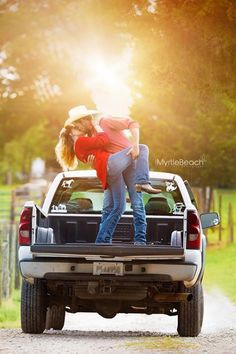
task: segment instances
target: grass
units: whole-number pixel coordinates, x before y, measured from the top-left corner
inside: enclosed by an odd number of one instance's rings
[[[230,244],[223,247],[212,247],[207,249],[206,266],[204,277],[204,285],[206,290],[210,290],[216,286],[223,290],[223,291],[236,305],[236,244]]]
[[[0,328],[19,328],[20,326],[20,290],[15,290],[11,299],[10,299],[3,301],[2,305],[0,308]]]

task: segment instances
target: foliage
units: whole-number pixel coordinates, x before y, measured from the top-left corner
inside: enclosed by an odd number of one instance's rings
[[[59,1],[33,0],[26,1],[20,0],[13,1],[7,0],[0,3],[0,32],[2,37],[0,51],[0,91],[1,97],[0,110],[1,132],[0,163],[4,175],[9,167],[21,174],[29,173],[30,162],[37,155],[44,157],[49,166],[56,166],[54,148],[59,131],[70,107],[79,104],[85,104],[93,108],[94,103],[86,85],[88,74],[86,67],[86,59],[101,50],[111,62],[127,46],[132,48],[132,68],[129,82],[133,95],[132,117],[140,121],[142,129],[142,142],[148,143],[151,152],[150,159],[152,168],[179,173],[195,184],[215,186],[219,185],[230,186],[234,185],[236,144],[235,124],[236,102],[235,54],[236,42],[236,5],[234,0],[202,0],[198,1],[166,0],[153,1],[143,0],[109,0],[109,4],[105,0]],[[157,159],[166,161],[183,159],[189,161],[204,159],[203,167],[198,167],[157,164]],[[31,133],[34,138],[28,138]]]
[[[195,160],[204,157],[205,161],[203,168],[190,168],[174,166],[160,166],[164,170],[179,172],[192,182],[204,185],[211,185],[235,183],[233,157],[236,153],[235,146],[235,92],[235,79],[231,77],[235,67],[235,35],[233,39],[236,19],[236,8],[233,1],[196,1],[158,1],[157,6],[157,11],[153,14],[145,12],[145,6],[141,9],[147,18],[146,27],[141,27],[142,15],[138,19],[142,32],[137,39],[137,50],[140,55],[135,56],[138,60],[137,66],[142,69],[140,74],[143,98],[134,108],[135,115],[141,118],[143,129],[143,140],[148,141],[152,148],[152,163],[153,167],[156,158],[167,160],[174,159]],[[149,43],[145,50],[141,50],[143,43]],[[155,26],[155,30],[149,30]]]

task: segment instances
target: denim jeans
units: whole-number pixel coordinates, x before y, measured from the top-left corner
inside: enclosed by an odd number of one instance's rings
[[[126,155],[130,148],[121,151],[110,156],[108,160],[108,174],[107,179],[108,183],[108,187],[104,192],[103,211],[98,234],[96,239],[96,243],[112,243],[112,236],[115,230],[116,226],[125,210],[126,206],[126,191],[125,184],[127,186],[133,211],[135,236],[134,241],[141,243],[146,243],[146,216],[141,193],[137,193],[135,189],[135,183],[149,183],[148,147],[145,145],[140,145],[140,153],[138,158],[134,161],[130,155]]]

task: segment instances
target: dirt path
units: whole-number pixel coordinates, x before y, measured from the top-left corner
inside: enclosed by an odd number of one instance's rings
[[[21,353],[31,353],[36,354],[44,352],[56,354],[73,353],[84,353],[88,354],[103,353],[109,354],[124,353],[195,353],[236,353],[236,307],[231,304],[227,298],[218,293],[205,296],[205,316],[201,335],[196,338],[181,338],[177,335],[176,328],[176,318],[172,318],[160,315],[117,315],[113,320],[107,320],[95,314],[67,314],[65,326],[63,331],[47,331],[41,335],[34,335],[24,334],[18,329],[0,331],[0,353],[8,354]]]

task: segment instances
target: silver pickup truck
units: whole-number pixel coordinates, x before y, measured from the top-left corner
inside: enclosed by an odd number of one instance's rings
[[[94,244],[101,216],[103,191],[94,171],[75,171],[58,174],[48,190],[42,209],[32,202],[26,202],[21,215],[19,229],[19,266],[23,279],[21,301],[21,320],[22,330],[26,333],[41,333],[46,329],[52,328],[58,330],[63,328],[66,312],[96,312],[106,318],[112,318],[118,313],[164,314],[171,316],[178,316],[178,325],[177,330],[180,336],[197,336],[201,330],[204,306],[202,283],[205,262],[206,240],[202,229],[219,224],[218,213],[199,214],[189,184],[177,175],[167,173],[151,172],[150,177],[153,186],[163,191],[157,195],[143,194],[147,220],[147,245],[134,245],[134,235],[132,211],[127,194],[127,208],[115,230],[112,245],[104,244]]]

